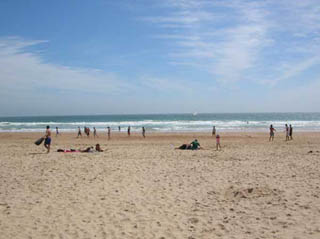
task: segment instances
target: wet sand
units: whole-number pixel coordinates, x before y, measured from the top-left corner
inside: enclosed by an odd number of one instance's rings
[[[268,142],[268,133],[221,133],[222,151],[215,151],[215,140],[209,133],[163,134],[149,134],[144,140],[140,134],[133,134],[130,138],[124,134],[112,133],[111,140],[107,140],[106,132],[101,138],[75,138],[76,134],[63,134],[58,137],[52,136],[52,153],[46,154],[43,145],[37,147],[33,142],[42,134],[36,133],[0,133],[0,238],[175,238],[289,238],[320,238],[320,133],[295,133],[293,141],[285,142],[284,132],[276,133],[274,142]],[[57,148],[83,148],[99,143],[106,152],[98,153],[56,153]],[[190,143],[195,137],[205,149],[196,151],[180,151],[173,148],[185,143]]]

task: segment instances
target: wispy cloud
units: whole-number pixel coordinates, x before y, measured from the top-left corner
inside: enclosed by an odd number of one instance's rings
[[[31,90],[37,88],[49,88],[64,91],[78,91],[90,93],[103,93],[107,92],[113,94],[130,88],[129,84],[118,79],[116,75],[112,73],[108,73],[98,69],[92,69],[69,67],[57,64],[48,63],[44,61],[40,54],[28,50],[27,47],[36,46],[47,41],[28,41],[17,38],[6,38],[4,39],[0,39],[0,66],[2,90],[4,90],[14,84],[18,87],[22,87],[26,90]]]
[[[149,109],[149,112],[157,112],[152,103],[156,100],[154,98],[145,103],[145,93],[149,96],[153,94],[158,94],[158,107],[164,107],[160,100],[169,101],[161,97],[170,96],[174,98],[180,95],[189,95],[193,93],[192,85],[184,82],[173,77],[169,78],[151,76],[146,74],[131,81],[127,80],[116,74],[98,69],[70,67],[45,61],[42,53],[35,50],[39,44],[46,44],[48,41],[26,40],[16,37],[9,37],[0,39],[0,82],[1,86],[0,91],[0,114],[19,115],[28,114],[31,112],[38,114],[50,114],[51,111],[61,114],[72,114],[81,112],[85,114],[96,113],[104,113],[111,112],[116,113],[127,112],[132,113],[145,112]],[[142,104],[149,108],[141,108]],[[130,105],[134,102],[134,108]]]
[[[214,80],[221,82],[233,82],[241,80],[246,80],[258,82],[275,81],[272,83],[291,78],[300,71],[287,72],[286,69],[279,69],[280,65],[296,64],[297,58],[304,59],[300,64],[304,66],[304,71],[318,62],[314,58],[319,52],[320,46],[314,43],[319,42],[320,24],[320,8],[317,0],[308,0],[304,1],[292,0],[245,1],[235,0],[228,1],[184,0],[167,0],[162,3],[161,7],[169,9],[164,15],[149,17],[145,19],[150,23],[163,28],[167,28],[166,34],[153,36],[167,41],[173,49],[168,55],[171,59],[169,61],[175,64],[195,66],[212,73]],[[268,74],[278,68],[279,75],[268,78]],[[279,53],[289,56],[280,58]]]

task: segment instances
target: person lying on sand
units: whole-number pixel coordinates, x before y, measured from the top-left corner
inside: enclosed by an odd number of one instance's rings
[[[62,149],[58,149],[57,152],[81,152],[85,153],[96,152],[103,152],[103,151],[98,143],[97,145],[96,143],[95,149],[93,146],[89,147],[87,147],[87,148],[83,150],[79,149],[80,150],[72,149],[67,149],[69,150]]]
[[[200,144],[196,138],[194,141],[189,144],[184,144],[179,147],[178,147],[174,149],[189,150],[194,150],[203,149],[200,145]]]

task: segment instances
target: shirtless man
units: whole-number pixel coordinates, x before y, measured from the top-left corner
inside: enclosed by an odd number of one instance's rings
[[[145,127],[142,127],[142,135],[144,139],[145,137]]]
[[[271,123],[269,130],[270,130],[270,134],[269,141],[273,141],[274,139],[274,132],[276,131]]]
[[[51,139],[51,135],[50,126],[48,126],[50,125],[46,126],[46,133],[44,137],[45,137],[44,147],[47,149],[47,153],[51,152],[50,151]]]
[[[97,132],[95,127],[93,127],[93,134],[94,138],[97,137],[98,137]]]
[[[107,128],[108,140],[110,140],[111,136],[111,128],[108,126]]]

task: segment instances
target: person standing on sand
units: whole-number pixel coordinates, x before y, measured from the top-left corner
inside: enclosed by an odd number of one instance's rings
[[[216,136],[216,150],[220,150],[219,149],[221,150],[220,140],[220,136],[218,133]]]
[[[289,141],[289,128],[287,124],[285,124],[286,140],[284,141]]]
[[[111,128],[108,126],[107,128],[108,140],[110,140],[111,136]]]
[[[145,127],[142,127],[142,135],[144,139],[145,137]]]
[[[131,128],[132,127],[128,126],[128,130],[127,131],[129,137],[131,133]]]
[[[119,133],[121,131],[121,127],[119,125],[118,127]]]
[[[48,126],[50,125],[46,126],[46,132],[44,137],[45,139],[44,143],[44,147],[47,149],[47,153],[51,152],[50,151],[51,139],[51,135],[50,126]]]
[[[214,125],[212,131],[212,135],[213,137],[216,133],[216,130]]]
[[[78,127],[78,133],[77,138],[82,137],[81,129],[82,128]]]
[[[94,138],[97,137],[98,137],[97,134],[96,128],[94,126],[93,128],[93,134]]]
[[[57,126],[56,129],[56,138],[59,134],[59,131]]]
[[[290,123],[289,130],[289,134],[290,140],[293,140],[292,133],[293,133],[293,129],[291,124]]]
[[[274,131],[276,131],[274,128],[272,124],[271,123],[269,130],[270,130],[270,134],[269,141],[273,141],[274,139]]]

